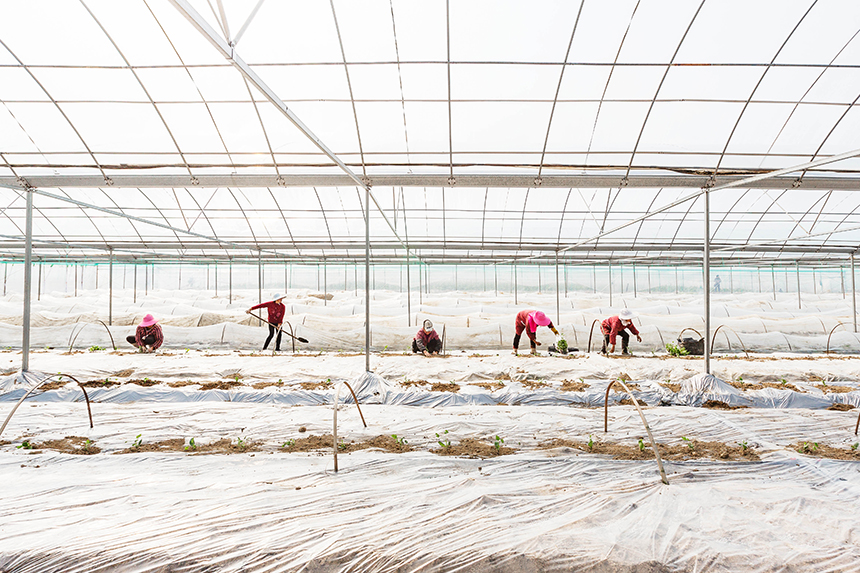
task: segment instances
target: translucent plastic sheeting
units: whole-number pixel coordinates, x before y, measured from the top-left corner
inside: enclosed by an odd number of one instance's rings
[[[860,558],[856,536],[860,524],[850,500],[860,493],[856,462],[824,460],[798,454],[787,446],[826,433],[829,444],[845,448],[855,438],[846,413],[775,410],[720,412],[679,407],[646,410],[656,441],[678,445],[682,436],[731,444],[744,441],[761,453],[762,462],[687,461],[665,463],[671,486],[661,485],[654,462],[621,461],[568,448],[539,449],[538,444],[557,438],[635,444],[643,429],[633,407],[612,408],[609,434],[602,434],[602,411],[551,406],[410,408],[390,405],[365,405],[366,430],[351,404],[339,413],[339,435],[352,442],[392,434],[407,438],[414,451],[400,455],[370,449],[340,456],[340,472],[334,474],[331,453],[284,453],[283,441],[331,432],[331,408],[209,403],[99,404],[95,429],[89,430],[80,405],[42,404],[22,409],[7,430],[15,442],[0,447],[2,475],[16,476],[16,484],[1,499],[0,567],[23,573],[129,570],[153,572],[176,567],[225,571],[382,571],[520,571],[585,569],[616,573],[649,570],[744,571],[763,573],[779,569],[855,572]],[[197,455],[181,452],[113,455],[131,445],[138,435],[145,444],[178,437],[204,444],[239,437],[261,444],[257,452],[234,455]],[[453,444],[469,436],[489,444],[499,434],[516,453],[491,459],[442,458],[429,451],[438,447],[435,433],[445,432]],[[103,451],[89,456],[14,449],[23,435],[39,442],[69,435],[87,436]]]

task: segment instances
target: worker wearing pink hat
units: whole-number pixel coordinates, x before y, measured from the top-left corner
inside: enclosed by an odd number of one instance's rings
[[[538,326],[547,326],[554,334],[559,335],[559,333],[556,329],[547,315],[541,311],[531,310],[524,310],[517,313],[515,324],[515,335],[513,341],[513,353],[517,354],[521,336],[524,330],[530,340],[531,350],[531,354],[537,354],[536,346],[542,344],[536,338],[536,330]]]
[[[150,353],[158,349],[163,344],[163,334],[158,322],[151,314],[147,314],[137,328],[134,336],[128,336],[127,341],[134,346],[141,352]]]

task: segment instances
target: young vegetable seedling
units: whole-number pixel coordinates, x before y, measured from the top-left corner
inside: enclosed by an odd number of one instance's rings
[[[436,442],[444,449],[450,448],[451,444],[450,445],[450,440],[446,439],[445,438],[444,443],[441,439]],[[444,430],[443,434],[436,433],[436,437],[438,438],[442,438],[444,434],[448,434],[448,430]]]
[[[405,438],[401,437],[399,437],[395,434],[392,434],[391,436],[397,444],[401,445],[405,445],[404,446],[408,444],[408,442]]]
[[[496,449],[498,453],[504,442],[504,439],[497,435],[495,436],[494,445]]]
[[[196,439],[192,437],[189,441],[189,444],[185,446],[184,450],[187,451],[196,451],[197,447],[195,440]]]

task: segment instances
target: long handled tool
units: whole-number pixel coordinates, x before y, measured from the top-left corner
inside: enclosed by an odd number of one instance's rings
[[[275,328],[279,331],[291,337],[300,342],[304,343],[308,343],[308,340],[302,337],[295,336],[294,334],[284,331],[281,327],[274,324],[251,312],[247,312],[252,316],[265,323]]]

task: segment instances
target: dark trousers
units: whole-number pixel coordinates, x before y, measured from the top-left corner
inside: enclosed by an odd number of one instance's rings
[[[513,342],[513,348],[518,350],[521,337],[521,333],[517,333],[514,337]],[[529,338],[531,349],[534,350],[536,349],[536,344],[534,339]]]
[[[440,353],[442,345],[441,340],[435,339],[429,341],[426,348],[428,352],[433,353]],[[413,353],[421,353],[417,345],[417,340],[413,339],[412,344],[412,349]]]
[[[628,353],[629,335],[626,330],[622,330],[616,335],[622,338],[622,353]],[[607,351],[607,349],[610,345],[610,334],[604,334],[604,343],[601,352],[605,354]]]
[[[276,328],[270,324],[268,326],[269,330],[269,334],[263,346],[263,350],[266,350],[270,342],[274,335]],[[278,332],[276,340],[276,346],[275,350],[280,351],[282,332],[280,329],[277,329]]]
[[[150,346],[154,344],[156,340],[155,335],[147,335],[143,340],[144,346]],[[127,341],[134,346],[137,346],[136,336],[132,335],[127,337]]]

